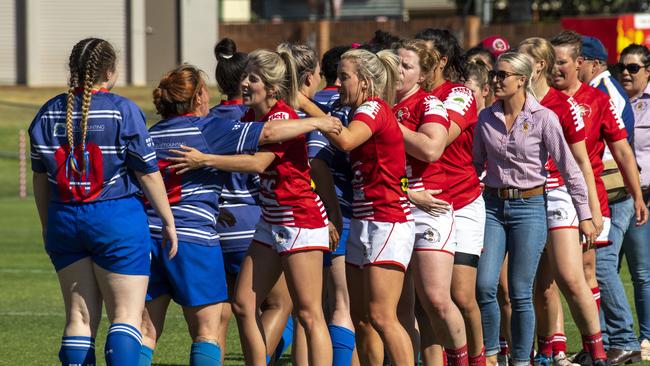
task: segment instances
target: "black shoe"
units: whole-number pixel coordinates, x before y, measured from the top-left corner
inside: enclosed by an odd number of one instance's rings
[[[616,366],[624,364],[628,364],[637,363],[641,361],[641,352],[638,350],[625,350],[617,348],[610,348],[607,352],[607,356],[612,365]]]
[[[593,362],[593,366],[612,366],[612,363],[607,359],[597,359],[597,360]]]
[[[593,366],[593,362],[589,353],[583,350],[580,351],[580,352],[575,355],[571,361],[574,363],[579,364],[582,366]]]

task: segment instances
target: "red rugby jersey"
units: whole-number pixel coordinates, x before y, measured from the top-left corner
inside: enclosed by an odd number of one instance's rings
[[[480,183],[472,162],[473,134],[478,119],[476,102],[470,89],[460,84],[445,81],[444,83],[433,90],[432,94],[442,101],[447,110],[450,122],[455,123],[461,130],[460,135],[445,150],[440,160],[445,170],[448,184],[448,190],[454,209],[458,210],[475,200],[481,193]]]
[[[602,159],[605,148],[605,141],[609,142],[613,142],[628,138],[627,134],[623,121],[617,116],[615,107],[609,96],[597,89],[583,83],[573,96],[573,99],[577,102],[583,119],[585,124],[585,137],[586,145],[595,178],[597,192],[601,208],[602,215],[606,217],[611,217],[608,201],[607,191],[601,177],[604,169]]]
[[[350,152],[350,160],[353,176],[352,180],[353,192],[353,218],[360,219],[387,222],[404,222],[412,220],[408,199],[406,193],[406,177],[405,173],[406,159],[403,136],[396,119],[390,107],[382,100],[378,98],[369,98],[355,110],[351,121],[359,121],[365,123],[371,130],[373,134],[368,140]]]
[[[585,140],[585,125],[577,102],[571,97],[554,88],[550,88],[548,92],[540,102],[541,105],[551,110],[557,115],[563,130],[564,137],[569,145]],[[549,157],[546,167],[548,174],[546,189],[553,189],[564,185],[563,179],[553,160]]]
[[[448,130],[450,125],[447,111],[442,102],[437,98],[431,94],[420,88],[417,92],[397,104],[393,107],[393,111],[398,121],[410,130],[417,132],[420,127],[428,123],[437,123],[443,126]],[[407,154],[406,159],[406,173],[408,180],[408,186],[410,190],[419,191],[426,189],[440,189],[443,191],[435,197],[450,203],[450,198],[447,188],[448,184],[444,168],[440,162],[425,162]]]
[[[280,143],[263,145],[261,149],[272,152],[277,156],[264,173],[260,174],[260,197],[263,219],[270,224],[308,228],[319,228],[327,225],[327,216],[323,204],[318,196],[311,188],[310,168],[308,163],[305,136],[300,136],[291,140]],[[299,119],[293,108],[280,99],[260,121],[268,121],[284,119]],[[253,109],[248,109],[241,121],[255,121],[255,115]]]

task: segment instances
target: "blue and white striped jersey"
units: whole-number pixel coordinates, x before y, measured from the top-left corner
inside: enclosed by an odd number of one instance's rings
[[[348,154],[338,149],[319,131],[316,130],[308,134],[307,142],[308,156],[310,159],[317,158],[322,160],[330,166],[331,172],[334,180],[336,193],[339,201],[344,221],[344,228],[348,227],[349,219],[352,214],[351,204],[352,200],[352,176]],[[338,92],[330,88],[326,88],[316,93],[314,99],[319,105],[332,115],[340,119],[344,126],[348,126],[350,107],[340,105]]]
[[[112,93],[105,89],[93,92],[88,114],[85,152],[81,143],[81,94],[76,94],[75,107],[73,114],[73,131],[75,142],[74,154],[70,154],[66,131],[66,116],[67,94],[61,94],[48,101],[38,112],[29,129],[30,139],[32,168],[34,172],[47,173],[52,189],[51,201],[67,203],[79,203],[121,198],[135,195],[140,189],[131,171],[138,171],[146,174],[157,171],[156,156],[152,142],[147,131],[143,112],[132,101]],[[78,167],[76,172],[72,167],[73,163]]]
[[[246,251],[253,238],[256,225],[260,218],[259,197],[260,180],[258,174],[248,173],[231,173],[224,185],[220,201],[220,208],[227,208],[237,220],[234,226],[218,224],[217,228],[220,238],[223,253]],[[210,110],[210,115],[221,119],[240,120],[248,108],[239,101],[224,101]]]
[[[189,115],[173,117],[159,122],[150,129],[150,134],[153,141],[175,220],[176,229],[179,240],[208,246],[219,245],[216,217],[217,219],[219,211],[219,201],[224,185],[228,180],[230,175],[212,168],[205,168],[193,170],[178,176],[175,171],[170,170],[169,166],[173,164],[168,158],[174,156],[169,150],[179,149],[181,145],[190,146],[204,153],[213,154],[236,154],[251,153],[257,150],[260,135],[264,125],[260,123],[242,123],[230,120],[224,120],[209,116],[203,117]],[[153,239],[161,238],[161,221],[152,208],[148,208],[149,225]]]

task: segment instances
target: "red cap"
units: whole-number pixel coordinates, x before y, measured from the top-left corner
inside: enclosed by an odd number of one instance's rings
[[[492,36],[485,39],[481,42],[482,47],[487,50],[495,57],[497,57],[503,53],[504,53],[510,49],[510,46],[506,39],[499,36]]]

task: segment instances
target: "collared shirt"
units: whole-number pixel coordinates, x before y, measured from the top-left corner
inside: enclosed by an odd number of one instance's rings
[[[641,186],[646,187],[650,185],[650,85],[649,83],[643,93],[637,98],[631,100],[632,107],[635,119],[633,145],[636,156],[637,163],[641,169]]]
[[[486,176],[483,181],[487,186],[495,188],[513,187],[523,189],[530,189],[544,184],[547,176],[545,165],[550,153],[563,177],[574,204],[580,220],[589,219],[591,215],[588,203],[587,188],[584,178],[566,142],[557,116],[550,110],[542,106],[531,94],[527,94],[525,103],[522,110],[515,120],[511,129],[507,132],[502,100],[481,111],[475,132],[473,150],[473,161],[478,175],[486,167]]]
[[[622,119],[630,139],[631,139],[634,127],[634,114],[631,107],[630,101],[625,91],[617,80],[613,78],[609,71],[604,71],[592,79],[589,83],[589,85],[602,91],[610,97],[615,107],[617,116]]]

